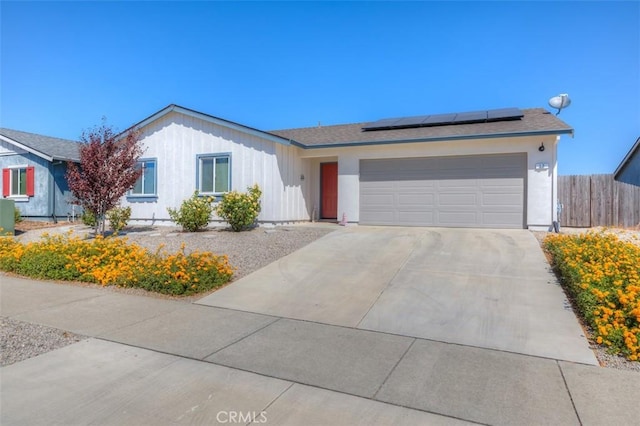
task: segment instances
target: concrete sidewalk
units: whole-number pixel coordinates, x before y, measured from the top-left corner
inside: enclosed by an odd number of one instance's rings
[[[0,369],[0,424],[215,424],[246,423],[282,425],[317,424],[353,425],[394,424],[637,424],[637,396],[640,391],[640,374],[563,361],[404,336],[145,297],[126,295],[108,291],[0,276],[0,315],[87,335],[92,338]]]

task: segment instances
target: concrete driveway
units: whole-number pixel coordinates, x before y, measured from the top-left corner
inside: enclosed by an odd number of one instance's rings
[[[384,227],[351,227],[338,230],[280,260],[197,302],[201,304],[275,316],[375,331],[590,364],[597,362],[571,309],[534,236],[527,230],[494,230]]]

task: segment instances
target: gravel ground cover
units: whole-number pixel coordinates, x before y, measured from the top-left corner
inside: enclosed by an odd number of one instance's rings
[[[69,332],[48,327],[15,320],[4,317],[0,317],[0,366],[9,365],[68,345],[80,341],[86,337],[78,335]]]
[[[146,248],[151,251],[156,251],[161,243],[164,249],[171,253],[179,251],[183,243],[187,253],[195,251],[208,251],[218,254],[228,254],[230,263],[236,268],[234,275],[234,281],[260,268],[305,246],[330,232],[336,230],[337,226],[328,224],[318,224],[316,225],[304,225],[282,226],[269,228],[261,227],[249,231],[239,232],[234,232],[224,229],[209,229],[205,231],[192,233],[182,232],[177,228],[133,229],[121,237]]]

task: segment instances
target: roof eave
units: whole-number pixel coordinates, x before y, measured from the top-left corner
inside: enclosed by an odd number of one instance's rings
[[[621,173],[624,168],[634,154],[636,150],[640,149],[640,137],[638,137],[638,138],[632,147],[623,159],[614,172],[614,179],[618,177],[619,173]]]
[[[47,154],[37,150],[29,146],[19,142],[13,139],[0,134],[0,139],[6,142],[16,146],[24,150],[44,159],[50,162],[55,158]]]
[[[177,112],[185,115],[203,120],[211,123],[255,136],[268,139],[273,142],[281,144],[286,146],[291,145],[291,140],[270,133],[213,116],[173,104],[172,104],[130,127],[127,131],[132,129],[141,128],[172,112]],[[121,133],[126,133],[126,131]]]
[[[53,159],[53,161],[57,161],[70,162],[79,163],[81,159],[77,158],[73,158],[60,156],[54,156]]]
[[[356,142],[344,142],[333,144],[306,145],[298,142],[301,147],[305,149],[337,148],[346,147],[395,144],[403,143],[436,142],[458,140],[467,140],[512,137],[537,136],[569,134],[573,136],[573,128],[569,129],[564,129],[537,131],[496,133],[482,134],[447,136],[427,137],[410,139],[387,140]]]

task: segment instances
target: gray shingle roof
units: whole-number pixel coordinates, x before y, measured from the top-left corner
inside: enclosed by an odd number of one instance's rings
[[[79,149],[80,143],[74,141],[52,137],[20,131],[4,128],[0,128],[0,135],[3,136],[55,160],[75,161],[79,161]]]
[[[360,123],[269,131],[269,133],[297,142],[305,147],[314,148],[349,145],[399,143],[409,141],[448,140],[487,137],[499,137],[519,135],[546,134],[573,134],[573,129],[554,115],[542,108],[523,109],[524,116],[521,120],[502,121],[414,128],[386,130],[363,131],[362,127],[370,123]]]

